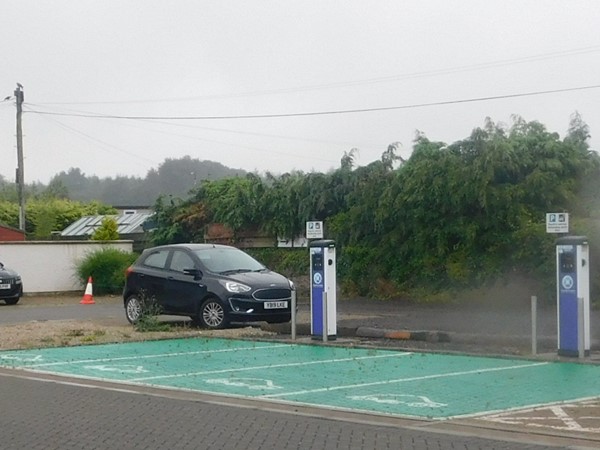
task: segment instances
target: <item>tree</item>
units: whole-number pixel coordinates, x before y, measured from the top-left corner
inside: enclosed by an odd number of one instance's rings
[[[599,210],[597,193],[600,186],[600,161],[597,153],[589,151],[587,125],[576,114],[564,139],[538,122],[528,122],[515,115],[511,126],[494,123],[489,117],[465,139],[449,144],[430,140],[422,133],[417,133],[411,157],[395,168],[397,143],[390,144],[379,160],[363,167],[354,167],[354,151],[345,152],[339,169],[326,173],[295,172],[277,176],[270,174],[264,179],[254,174],[246,176],[201,183],[190,199],[159,209],[162,225],[158,233],[172,242],[183,237],[201,239],[204,226],[213,221],[228,225],[235,231],[260,227],[275,236],[292,238],[302,233],[306,220],[324,220],[328,237],[335,238],[340,250],[339,269],[342,280],[364,280],[355,286],[363,293],[371,292],[381,278],[400,289],[423,289],[460,288],[484,282],[516,269],[550,279],[552,275],[551,258],[539,257],[553,252],[553,240],[544,230],[545,211],[570,210],[579,218],[591,216]]]
[[[44,197],[50,198],[69,199],[68,188],[64,185],[63,181],[57,178],[53,178],[45,190],[43,194]]]
[[[344,155],[341,159],[341,169],[347,171],[351,171],[354,166],[355,160],[358,153],[358,149],[357,148],[353,148],[348,152],[344,151]]]
[[[119,239],[118,226],[117,222],[115,218],[111,216],[107,216],[103,218],[100,226],[94,231],[91,237],[92,240],[106,241],[117,240]]]

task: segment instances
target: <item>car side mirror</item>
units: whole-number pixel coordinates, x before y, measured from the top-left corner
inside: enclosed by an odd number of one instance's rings
[[[195,279],[201,279],[203,275],[201,270],[195,268],[191,268],[189,269],[184,269],[183,272],[188,275],[192,275],[194,278]]]

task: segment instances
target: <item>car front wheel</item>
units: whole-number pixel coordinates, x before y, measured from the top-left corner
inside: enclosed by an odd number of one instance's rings
[[[20,299],[20,297],[18,297],[16,298],[4,299],[6,305],[14,305],[18,303]]]
[[[139,297],[135,295],[131,295],[131,296],[127,298],[125,305],[126,318],[131,324],[135,324],[139,320],[143,313],[143,304]]]
[[[202,303],[199,313],[198,321],[203,326],[210,329],[221,329],[227,326],[228,322],[227,312],[220,301],[215,298],[210,298]]]

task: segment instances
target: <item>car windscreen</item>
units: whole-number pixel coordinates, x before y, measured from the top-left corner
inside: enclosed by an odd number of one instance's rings
[[[263,265],[246,253],[240,250],[233,248],[222,248],[217,247],[207,249],[197,250],[194,252],[206,269],[215,273],[229,273],[253,271],[258,271],[266,269]]]

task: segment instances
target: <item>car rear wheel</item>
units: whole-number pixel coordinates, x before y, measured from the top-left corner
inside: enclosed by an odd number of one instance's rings
[[[227,326],[228,322],[227,312],[221,302],[215,298],[209,298],[201,305],[198,317],[198,322],[204,327],[211,329],[221,329]]]
[[[132,295],[127,298],[125,305],[126,319],[132,324],[135,324],[141,317],[143,313],[143,303],[140,298],[136,295]]]

